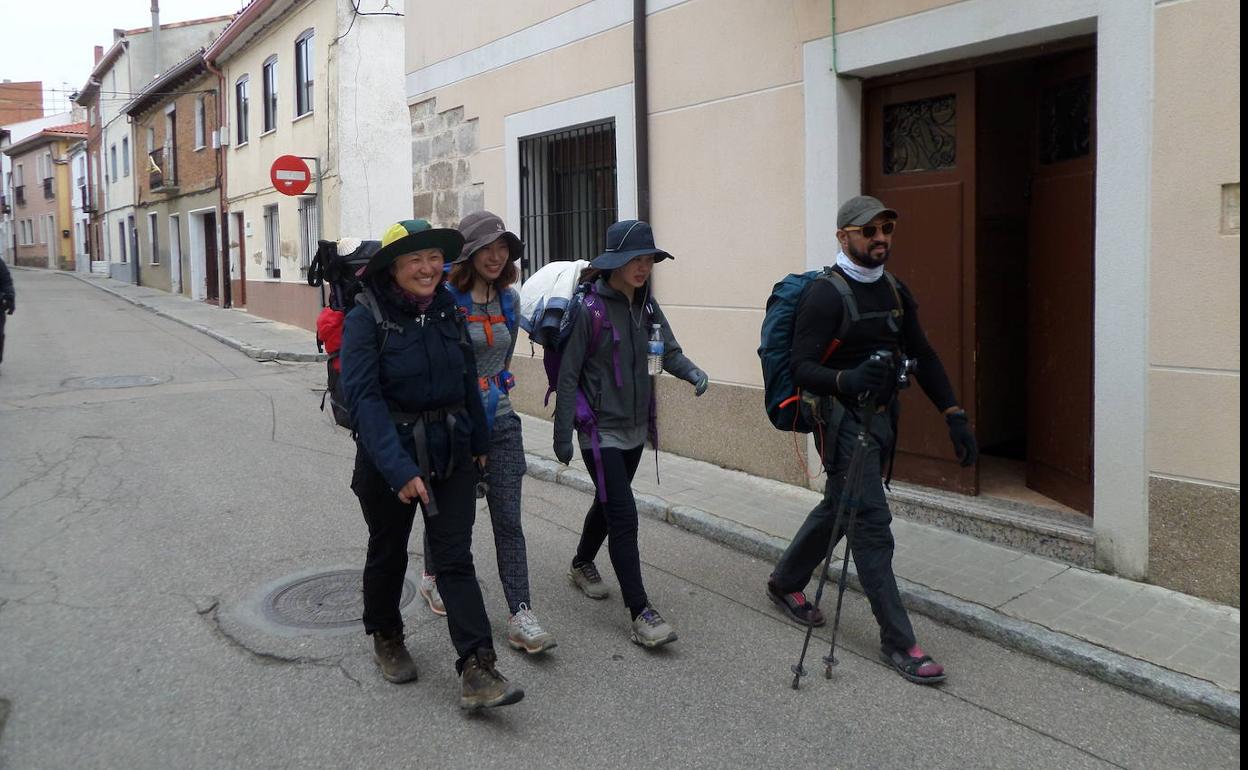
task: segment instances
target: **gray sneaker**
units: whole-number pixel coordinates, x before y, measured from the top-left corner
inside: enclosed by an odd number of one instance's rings
[[[511,616],[508,622],[507,642],[513,649],[522,650],[529,654],[541,653],[557,646],[554,636],[543,629],[530,609],[523,602],[516,613]]]
[[[653,607],[646,607],[632,622],[631,641],[644,647],[653,648],[676,641],[678,637],[671,625],[667,623]]]
[[[580,566],[574,565],[569,569],[568,578],[589,598],[599,600],[607,598],[608,592],[598,571],[593,562],[586,562]]]
[[[436,576],[426,574],[422,574],[419,585],[418,590],[420,594],[426,601],[431,611],[438,616],[446,616],[446,609],[437,587],[436,580]]]

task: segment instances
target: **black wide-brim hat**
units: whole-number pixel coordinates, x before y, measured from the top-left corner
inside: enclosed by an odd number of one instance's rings
[[[364,272],[365,277],[373,276],[386,269],[400,256],[424,249],[435,248],[441,250],[445,261],[452,262],[458,258],[464,244],[463,236],[456,230],[447,228],[433,228],[428,221],[422,219],[401,221],[389,227],[383,234],[381,240],[382,247],[369,261]]]
[[[640,220],[624,220],[613,224],[607,230],[606,249],[591,262],[591,267],[606,270],[611,270],[621,267],[634,258],[649,255],[654,255],[655,262],[674,257],[669,253],[658,248],[655,244],[651,227],[648,223]]]

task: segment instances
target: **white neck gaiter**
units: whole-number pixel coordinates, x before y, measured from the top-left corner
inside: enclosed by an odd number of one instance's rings
[[[851,278],[861,283],[873,283],[882,277],[884,270],[883,265],[873,268],[865,268],[852,261],[842,250],[837,252],[836,264]]]

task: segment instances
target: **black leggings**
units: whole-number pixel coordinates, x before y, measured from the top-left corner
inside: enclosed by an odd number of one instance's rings
[[[641,459],[643,446],[628,450],[605,448],[600,450],[607,497],[605,505],[596,497],[586,516],[574,564],[593,561],[604,541],[608,541],[608,551],[626,605],[634,617],[649,605],[642,578],[638,542],[638,515],[631,487],[631,482]],[[597,485],[597,470],[592,451],[582,450],[582,456],[590,475]]]

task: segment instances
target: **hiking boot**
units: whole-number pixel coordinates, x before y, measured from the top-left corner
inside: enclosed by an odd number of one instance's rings
[[[607,598],[608,592],[598,571],[593,562],[586,562],[578,566],[574,562],[568,573],[569,579],[589,598],[599,600]]]
[[[508,622],[508,630],[507,641],[513,649],[522,650],[529,654],[537,654],[556,647],[557,643],[552,634],[542,629],[535,616],[526,604],[521,603],[517,612],[511,616]]]
[[[652,648],[676,641],[678,637],[674,630],[653,607],[646,607],[632,622],[631,641],[644,647]]]
[[[446,609],[437,587],[436,582],[436,576],[427,574],[422,574],[419,586],[419,593],[427,602],[431,611],[440,616],[446,616]]]
[[[383,678],[393,683],[404,683],[416,680],[418,675],[415,664],[404,644],[403,632],[386,633],[378,631],[373,634],[374,652],[374,660],[380,668]]]
[[[767,585],[767,594],[769,599],[783,610],[788,617],[801,624],[816,627],[824,626],[826,619],[819,609],[809,602],[801,591],[789,592],[781,592],[770,579]]]
[[[523,689],[510,682],[495,669],[496,655],[492,648],[480,648],[465,660],[461,676],[461,689],[460,708],[466,710],[476,710],[513,704],[523,699],[524,695]]]

